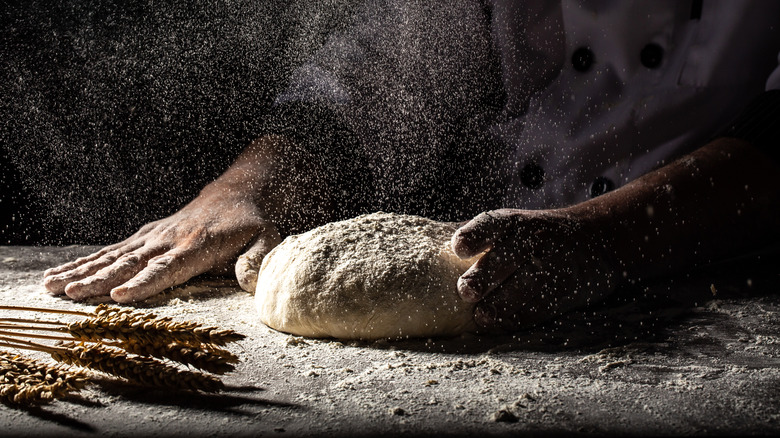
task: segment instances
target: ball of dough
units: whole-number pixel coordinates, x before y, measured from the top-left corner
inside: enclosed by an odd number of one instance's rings
[[[299,235],[289,236],[268,254],[260,267],[255,297],[261,321],[276,330],[309,337],[331,337],[345,339],[366,339],[447,336],[476,330],[473,318],[474,304],[463,301],[457,293],[457,280],[477,259],[460,260],[450,249],[450,239],[456,228],[452,225],[414,216],[379,212],[325,225]]]

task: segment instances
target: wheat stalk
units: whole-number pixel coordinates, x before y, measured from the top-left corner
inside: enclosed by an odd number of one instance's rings
[[[88,316],[91,314],[85,312],[59,309],[42,308],[22,306],[10,306],[0,305],[0,310],[28,311],[48,313],[66,314],[70,315],[83,316]]]
[[[212,392],[223,389],[224,385],[219,379],[203,373],[185,370],[170,366],[155,359],[146,357],[131,357],[117,349],[98,344],[75,343],[70,342],[63,344],[61,348],[53,348],[50,352],[52,358],[60,362],[84,367],[97,370],[127,379],[134,382],[150,386],[197,391]]]
[[[222,345],[244,339],[245,336],[230,330],[221,330],[214,327],[204,327],[200,324],[192,322],[175,322],[169,317],[158,317],[154,314],[113,307],[101,304],[96,309],[91,316],[81,321],[68,324],[68,331],[74,337],[81,340],[93,340],[108,339],[124,341],[129,340],[144,343],[179,343],[189,345],[207,344]]]
[[[201,349],[188,345],[175,342],[169,343],[143,343],[133,340],[129,340],[106,345],[116,346],[136,355],[149,356],[171,360],[217,374],[224,374],[235,369],[234,364],[239,362],[238,357],[226,350],[213,346],[207,346]]]
[[[103,344],[124,349],[130,353],[145,356],[151,356],[164,359],[169,359],[185,365],[190,365],[203,370],[218,374],[223,374],[234,370],[239,360],[237,356],[226,350],[210,344],[203,344],[196,346],[174,342],[167,343],[158,341],[140,342],[130,335],[127,339],[111,343],[102,342]],[[75,337],[30,333],[19,333],[13,330],[27,331],[32,330],[62,332],[68,328],[33,327],[14,324],[0,324],[0,337],[11,338],[24,338],[43,339],[59,341],[73,341]]]
[[[74,338],[66,336],[46,335],[30,333],[19,333],[15,331],[2,330],[2,329],[19,330],[32,330],[32,328],[21,326],[2,325],[0,328],[0,336],[13,337],[19,337],[39,339],[44,339],[60,341],[72,341]],[[52,331],[52,329],[50,328],[45,328],[36,330],[41,330]],[[56,329],[54,331],[60,331]]]
[[[100,304],[92,313],[0,305],[0,309],[66,314],[85,317],[80,321],[70,323],[20,318],[0,318],[0,346],[40,351],[50,354],[58,362],[97,370],[144,385],[198,391],[217,391],[225,387],[217,377],[197,371],[185,370],[156,359],[165,359],[217,374],[221,374],[234,370],[238,357],[219,346],[245,338],[232,330],[222,330],[191,322],[177,322],[168,317],[159,317],[154,314]],[[0,379],[0,398],[11,403],[40,403],[63,397],[70,391],[80,389],[86,381],[84,373],[78,378],[57,378],[65,369],[38,364],[36,368],[29,364],[23,368],[24,360],[13,362],[10,354],[0,354]],[[30,341],[25,338],[59,341],[57,346],[45,345]]]

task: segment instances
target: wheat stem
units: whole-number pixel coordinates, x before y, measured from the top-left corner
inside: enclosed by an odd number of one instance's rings
[[[4,323],[0,323],[0,329],[15,329],[19,330],[42,331],[46,331],[67,332],[67,327],[55,327],[37,326],[33,326],[24,324]]]
[[[48,353],[51,350],[47,349],[22,345],[12,343],[4,342],[0,339],[0,347],[17,348],[34,351],[39,351]]]
[[[68,341],[72,341],[73,339],[72,337],[60,336],[45,335],[26,333],[18,333],[4,330],[0,330],[0,336],[4,336],[17,337],[21,336],[29,338],[44,339],[53,340]],[[0,327],[1,329],[6,327]]]
[[[44,348],[51,349],[56,347],[52,347],[36,343],[22,339],[15,338],[3,336],[0,336],[0,341],[10,342],[33,347],[40,348]]]
[[[20,306],[6,306],[0,305],[0,310],[11,310],[26,311],[41,312],[50,313],[67,314],[79,316],[90,316],[90,314],[85,312],[77,311],[43,308]]]
[[[45,324],[54,325],[64,326],[68,324],[58,321],[53,321],[39,320],[19,318],[0,318],[0,322],[19,323]]]

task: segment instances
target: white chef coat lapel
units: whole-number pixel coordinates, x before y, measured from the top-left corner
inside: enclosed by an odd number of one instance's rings
[[[769,4],[769,12],[738,2],[707,0],[704,6],[717,8],[717,14],[704,14],[704,21],[692,16],[697,3],[677,0],[580,2],[565,0],[562,4],[562,17],[565,34],[565,57],[558,76],[542,91],[531,98],[526,114],[514,117],[509,107],[507,120],[494,126],[493,133],[513,151],[509,164],[510,188],[506,196],[505,207],[546,208],[570,205],[624,184],[662,164],[699,146],[733,115],[722,108],[739,109],[754,94],[763,90],[763,79],[726,91],[720,82],[729,76],[715,69],[724,65],[710,58],[723,58],[751,71],[741,75],[752,78],[772,71],[760,65],[745,65],[751,58],[762,58],[756,54],[740,57],[732,39],[747,31],[754,33],[751,41],[775,38],[772,42],[751,50],[778,53],[777,28],[770,30],[770,23],[780,24],[777,3]],[[512,63],[523,63],[522,55],[509,58],[500,49],[505,71],[513,71]],[[705,38],[700,32],[714,32],[717,20],[718,31],[728,33],[727,37]],[[494,33],[503,28],[494,24]]]

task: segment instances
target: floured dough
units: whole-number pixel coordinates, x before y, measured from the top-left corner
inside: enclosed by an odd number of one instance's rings
[[[455,226],[415,216],[379,212],[325,225],[302,234],[288,237],[268,254],[259,271],[255,298],[261,321],[272,328],[301,336],[352,339],[371,339],[452,335],[474,330],[473,314],[474,304],[461,300],[456,289],[457,278],[477,259],[460,260],[450,249],[450,239],[455,230]]]

